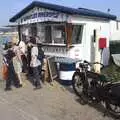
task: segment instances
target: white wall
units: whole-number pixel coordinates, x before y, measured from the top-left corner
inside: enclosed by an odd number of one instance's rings
[[[75,56],[75,52],[77,48],[80,52],[78,53],[80,53],[79,58],[80,59],[91,61],[91,57],[93,57],[91,53],[92,52],[91,49],[91,42],[93,34],[93,30],[96,29],[100,30],[100,34],[99,37],[106,37],[107,39],[107,47],[109,47],[109,43],[110,31],[110,26],[109,21],[107,21],[99,19],[100,20],[96,19],[90,19],[82,17],[75,16],[71,16],[68,21],[74,24],[84,24],[84,29],[83,34],[82,43],[81,45],[77,45],[77,47],[71,49],[70,53],[68,54],[72,55],[70,56],[74,58]]]

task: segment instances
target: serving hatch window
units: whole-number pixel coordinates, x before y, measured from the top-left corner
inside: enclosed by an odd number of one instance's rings
[[[41,25],[43,24],[40,25],[39,23],[38,28],[38,37],[39,37],[41,42],[43,43],[54,44],[65,44],[66,35],[65,34],[65,25],[57,24],[45,24]]]
[[[25,34],[27,36],[38,36],[39,40],[38,39],[38,43],[53,44],[64,44],[62,45],[66,44],[66,43],[71,45],[72,44],[81,44],[82,42],[83,33],[83,29],[84,25],[78,25],[66,24],[69,26],[65,26],[67,25],[63,23],[56,24],[50,23],[52,24],[44,24],[38,23],[37,25],[27,26],[22,26],[21,33]],[[22,40],[24,37],[25,36],[22,36]]]

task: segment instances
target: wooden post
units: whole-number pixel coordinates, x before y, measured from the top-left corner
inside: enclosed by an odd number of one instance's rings
[[[44,71],[45,69],[44,77],[44,81],[50,82],[50,76],[49,71],[47,58],[45,58],[44,61]]]

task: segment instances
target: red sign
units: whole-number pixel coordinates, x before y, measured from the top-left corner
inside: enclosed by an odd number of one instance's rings
[[[105,38],[100,38],[99,41],[99,48],[102,49],[107,47],[107,39]]]

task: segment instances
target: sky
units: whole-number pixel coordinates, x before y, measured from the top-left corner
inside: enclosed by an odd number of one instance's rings
[[[103,12],[107,12],[108,9],[110,9],[110,13],[117,16],[119,19],[120,17],[120,0],[38,0],[36,1],[46,2],[50,3],[55,4],[71,7],[75,8],[79,8],[80,7],[89,9],[98,10]],[[9,19],[19,12],[21,10],[31,3],[34,0],[1,0],[0,3],[0,27],[4,26],[9,24]]]

